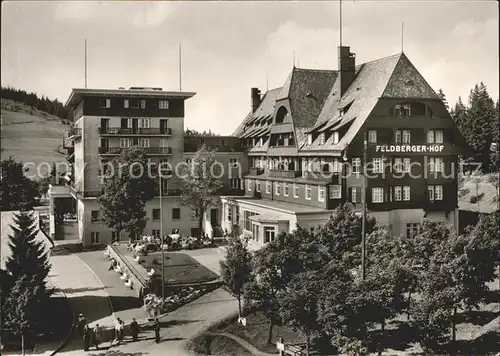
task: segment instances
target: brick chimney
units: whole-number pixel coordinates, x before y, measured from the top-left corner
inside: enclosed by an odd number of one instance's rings
[[[339,66],[338,64],[339,72],[339,84],[340,96],[342,97],[345,93],[354,80],[355,76],[355,54],[350,52],[350,47],[346,46],[339,46],[338,49],[338,54]]]
[[[253,114],[257,109],[259,106],[261,102],[261,94],[260,96],[261,91],[257,88],[251,88],[251,109]]]

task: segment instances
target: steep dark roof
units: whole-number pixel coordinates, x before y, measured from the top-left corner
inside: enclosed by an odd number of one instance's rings
[[[318,70],[294,68],[291,75],[291,81],[288,96],[290,100],[291,115],[295,129],[296,128],[312,127],[313,126],[334,83],[337,77],[337,71],[329,70]]]
[[[266,117],[271,118],[274,113],[274,108],[275,102],[282,88],[277,88],[269,90],[265,93],[259,106],[255,112],[253,113],[250,112],[247,116],[234,132],[233,135],[237,136],[241,136],[245,132],[245,125],[253,121],[261,121],[259,120]],[[250,128],[249,127],[246,131],[249,132]]]

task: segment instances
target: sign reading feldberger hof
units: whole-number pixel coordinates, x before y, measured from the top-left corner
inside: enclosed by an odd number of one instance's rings
[[[444,145],[437,145],[433,144],[429,145],[412,145],[403,144],[399,145],[376,145],[376,152],[418,152],[427,153],[442,152],[444,148]]]

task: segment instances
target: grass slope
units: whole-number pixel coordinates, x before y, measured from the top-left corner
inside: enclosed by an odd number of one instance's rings
[[[65,156],[62,150],[62,142],[64,131],[67,127],[60,118],[11,100],[1,99],[1,114],[2,118],[1,139],[1,156],[2,160],[7,159],[12,155],[16,161],[31,162],[40,167],[39,172],[42,175],[48,172],[52,163],[65,161]],[[38,174],[36,169],[30,167],[29,174]]]

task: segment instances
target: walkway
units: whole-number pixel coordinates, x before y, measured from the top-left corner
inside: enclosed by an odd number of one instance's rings
[[[221,336],[229,338],[233,340],[246,349],[251,353],[256,356],[276,356],[276,354],[271,354],[260,351],[248,342],[240,337],[230,333],[225,332],[223,333],[217,333],[207,332],[206,335],[217,336]]]

